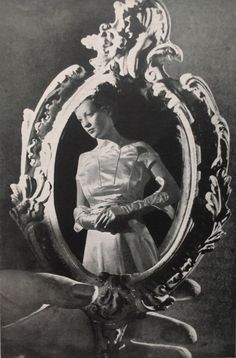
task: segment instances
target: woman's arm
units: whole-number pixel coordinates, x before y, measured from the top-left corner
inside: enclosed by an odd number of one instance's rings
[[[162,209],[179,201],[180,197],[180,191],[178,186],[175,180],[163,163],[157,153],[153,151],[149,157],[146,164],[152,175],[158,184],[159,184],[160,188],[151,195],[144,200],[152,206]]]

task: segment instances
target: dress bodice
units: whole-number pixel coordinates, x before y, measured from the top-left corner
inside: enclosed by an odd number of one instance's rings
[[[120,147],[116,143],[106,140],[99,143],[96,148],[89,152],[81,154],[79,160],[76,180],[79,180],[84,194],[91,208],[96,207],[133,202],[135,200],[142,199],[145,186],[150,178],[150,168],[159,155],[147,144],[143,142],[136,142]]]

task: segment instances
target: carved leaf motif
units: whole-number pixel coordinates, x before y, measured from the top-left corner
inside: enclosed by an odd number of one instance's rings
[[[27,148],[27,146],[31,129],[32,127],[35,116],[35,113],[30,109],[26,108],[23,112],[23,120],[21,129],[22,141],[22,158],[24,161],[25,163],[25,159]]]
[[[212,124],[215,126],[215,130],[217,134],[218,141],[217,150],[217,155],[215,159],[212,164],[212,169],[214,168],[218,168],[223,165],[225,165],[225,163],[223,163],[222,148],[222,143],[224,142],[226,150],[228,151],[230,138],[229,137],[229,130],[226,121],[219,115],[221,114],[215,114],[211,119]],[[228,154],[227,152],[227,156],[228,158]]]
[[[51,184],[47,180],[43,172],[41,170],[36,177],[36,179],[28,175],[21,176],[18,184],[12,184],[11,187],[13,193],[11,196],[12,201],[15,206],[10,212],[10,213],[14,220],[15,220],[22,230],[31,222],[36,220],[39,221],[43,220],[44,204],[48,199],[51,191]]]
[[[158,81],[162,79],[165,75],[164,69],[162,69],[165,63],[174,60],[181,62],[183,61],[183,52],[178,46],[173,44],[169,41],[168,41],[163,44],[160,44],[152,49],[149,53],[147,57],[147,69],[145,75],[146,80],[153,84],[153,88],[158,85]],[[155,95],[159,95],[155,87]]]
[[[222,209],[221,194],[221,192],[217,178],[215,176],[211,175],[209,179],[211,183],[211,192],[208,192],[206,195],[207,204],[206,207],[212,214],[214,220],[219,215]]]
[[[212,234],[210,236],[204,243],[204,244],[199,247],[200,250],[198,251],[202,254],[204,254],[210,252],[215,249],[215,244],[221,239],[224,234],[223,230],[222,229],[222,223],[218,221],[219,222],[215,222],[212,230]]]

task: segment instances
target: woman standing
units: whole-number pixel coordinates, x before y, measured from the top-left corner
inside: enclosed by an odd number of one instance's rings
[[[74,211],[75,224],[74,229],[78,232],[83,229],[88,230],[83,261],[84,267],[95,274],[106,271],[112,274],[118,274],[142,272],[156,264],[159,258],[156,246],[147,228],[142,221],[142,215],[154,207],[165,211],[172,217],[174,213],[171,205],[177,202],[180,196],[179,190],[175,181],[163,164],[158,154],[146,143],[142,141],[132,141],[122,137],[116,128],[116,124],[119,119],[116,112],[114,102],[109,100],[114,87],[108,83],[104,83],[97,88],[95,94],[89,96],[76,108],[75,113],[83,128],[89,135],[97,140],[97,146],[93,150],[80,155],[76,177],[77,187],[77,206]],[[158,185],[158,191],[143,199],[145,186],[153,175]]]

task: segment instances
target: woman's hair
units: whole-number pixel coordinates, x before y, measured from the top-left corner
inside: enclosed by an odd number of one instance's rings
[[[106,108],[110,109],[112,113],[112,119],[115,125],[119,118],[119,109],[121,101],[120,102],[120,97],[119,90],[113,85],[107,82],[106,82],[97,86],[94,94],[92,94],[85,98],[85,100],[92,100],[93,103],[98,110]]]

